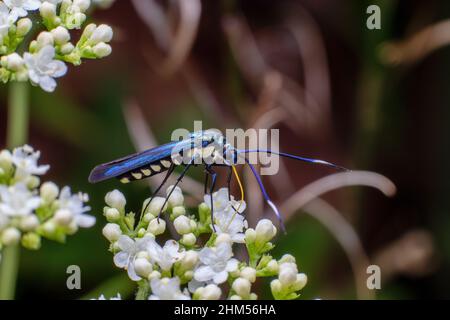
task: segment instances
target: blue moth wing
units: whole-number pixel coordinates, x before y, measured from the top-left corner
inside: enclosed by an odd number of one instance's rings
[[[158,162],[163,159],[170,159],[171,157],[172,151],[175,146],[179,147],[179,144],[186,144],[186,146],[190,144],[189,139],[185,142],[172,142],[138,153],[100,165],[94,168],[90,174],[89,179],[89,183],[95,183],[118,177],[143,167],[152,165],[153,163]]]

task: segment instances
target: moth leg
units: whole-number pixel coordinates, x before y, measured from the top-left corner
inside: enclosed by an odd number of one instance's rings
[[[167,172],[167,173],[162,182],[153,193],[143,210],[141,215],[141,219],[145,213],[153,199],[158,193],[162,188],[168,180],[170,176],[173,172],[175,168],[175,165],[172,163],[170,167]]]
[[[160,209],[160,211],[158,215],[158,223],[163,210],[167,203],[170,197],[178,185],[186,174],[189,169],[194,163],[195,158],[191,158],[193,159],[186,165],[184,169],[180,175],[177,179],[173,187],[167,196],[166,195],[165,201]]]
[[[205,175],[204,188],[204,194],[207,194],[208,192],[209,177],[209,173],[206,169],[205,171]]]
[[[213,194],[216,183],[217,177],[217,173],[210,167],[212,166],[206,166],[206,170],[211,176],[211,180],[212,180],[209,192],[211,205],[211,224],[214,232],[216,232],[216,230],[214,224],[214,213]]]

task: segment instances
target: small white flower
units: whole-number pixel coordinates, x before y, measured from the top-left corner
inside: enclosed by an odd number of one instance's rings
[[[227,243],[221,243],[216,247],[206,247],[201,250],[199,256],[200,260],[203,265],[196,269],[194,276],[195,280],[205,282],[212,280],[215,284],[220,284],[226,281],[228,277],[228,272],[236,271],[238,266],[238,260],[234,259],[231,245]]]
[[[70,188],[66,186],[61,191],[58,201],[59,205],[59,209],[66,209],[71,212],[73,216],[73,220],[77,226],[84,228],[89,228],[93,226],[96,222],[96,218],[85,213],[90,210],[90,206],[84,206],[84,203],[88,201],[88,197],[87,194],[80,193],[76,194],[71,194]]]
[[[113,259],[116,266],[120,268],[126,269],[131,280],[138,281],[142,278],[137,275],[135,271],[134,262],[139,252],[145,251],[149,244],[155,240],[151,237],[146,237],[138,239],[135,241],[128,236],[123,235],[119,237],[117,243],[118,247],[121,251],[115,254]]]
[[[2,1],[11,9],[11,16],[15,18],[16,19],[19,17],[23,17],[27,16],[28,12],[29,11],[33,11],[39,9],[41,2],[40,0],[6,0]]]
[[[28,215],[32,213],[35,209],[39,207],[41,201],[40,197],[33,195],[24,184],[18,182],[18,184],[8,187],[0,185],[0,215],[3,214],[10,217],[23,217]]]
[[[34,54],[24,53],[24,58],[29,71],[28,71],[30,79],[34,85],[39,85],[44,91],[51,92],[55,90],[57,84],[54,78],[58,78],[64,76],[67,72],[67,67],[65,63],[55,59],[55,49],[53,46],[47,45]]]
[[[176,278],[166,278],[160,279],[156,278],[151,280],[150,284],[152,292],[152,294],[149,298],[149,300],[191,300],[187,292],[182,293],[180,289],[180,282],[179,278],[175,277]]]
[[[249,226],[243,215],[239,214],[236,210],[240,212],[244,211],[246,206],[245,202],[240,203],[242,204],[233,205],[233,208],[230,204],[225,210],[218,212],[214,214],[214,224],[217,234],[229,234],[233,242],[240,243],[244,243],[245,239],[244,230]]]
[[[9,29],[12,23],[15,22],[14,18],[10,13],[10,9],[2,2],[0,2],[0,37],[5,37],[3,36],[7,35]]]
[[[172,240],[168,240],[163,247],[159,246],[155,241],[149,242],[147,247],[148,253],[149,251],[151,261],[159,265],[161,269],[165,271],[170,269],[175,262],[179,260],[182,256],[182,254],[179,250],[179,245],[176,241]]]
[[[246,203],[243,201],[235,201],[233,197],[229,197],[229,189],[223,188],[213,194],[214,216],[214,224],[217,234],[223,234],[225,233],[230,235],[232,241],[238,243],[244,243],[245,237],[243,231],[249,226],[242,213],[246,208]],[[211,209],[211,200],[209,195],[205,195],[204,200],[208,207]]]
[[[214,213],[219,212],[225,210],[229,205],[229,192],[227,188],[222,188],[217,191],[217,192],[213,193],[213,201]],[[204,197],[204,201],[211,210],[211,200],[210,195],[205,195]]]
[[[16,168],[15,179],[22,180],[27,178],[31,175],[43,175],[49,170],[50,166],[48,165],[38,165],[38,161],[40,157],[40,151],[35,151],[30,145],[26,145],[19,148],[14,149],[12,156],[12,161]]]

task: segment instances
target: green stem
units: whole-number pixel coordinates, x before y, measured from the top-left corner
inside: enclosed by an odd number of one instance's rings
[[[13,82],[10,84],[9,95],[9,107],[7,141],[7,147],[10,149],[20,146],[26,143],[28,135],[28,119],[29,121],[28,108],[29,104],[28,83],[22,82]]]
[[[9,107],[7,141],[7,147],[10,149],[20,146],[26,143],[28,132],[28,105],[29,107],[28,83],[12,82],[9,88]],[[17,276],[19,264],[20,249],[19,245],[4,247],[0,268],[0,300],[7,300],[14,299]]]
[[[148,281],[143,280],[138,283],[138,290],[136,294],[135,300],[147,300],[149,296],[150,292],[150,287]]]

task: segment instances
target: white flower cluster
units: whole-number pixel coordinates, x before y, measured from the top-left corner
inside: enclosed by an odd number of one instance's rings
[[[211,209],[210,196],[205,196],[204,202],[199,205],[196,214],[191,214],[184,204],[184,197],[180,188],[174,189],[171,185],[167,191],[167,196],[171,193],[166,206],[164,197],[155,197],[144,202],[140,221],[136,221],[134,212],[126,213],[126,199],[120,191],[114,190],[106,195],[104,213],[108,223],[103,229],[103,235],[111,242],[110,249],[114,254],[114,264],[118,267],[126,270],[130,279],[137,282],[139,287],[137,298],[155,300],[215,300],[223,298],[230,299],[257,299],[257,295],[251,290],[258,277],[278,277],[270,282],[274,299],[294,299],[298,297],[298,293],[306,284],[307,279],[305,274],[299,273],[293,256],[285,255],[279,260],[274,259],[269,253],[274,246],[271,242],[278,232],[270,220],[264,219],[259,221],[255,229],[248,228],[247,221],[242,214],[246,207],[245,201],[237,201],[228,194],[229,190],[224,188],[213,194],[214,213],[214,222],[210,216]],[[157,240],[167,229],[166,222],[163,217],[158,217],[161,211],[167,216],[178,236],[161,244]],[[248,259],[240,261],[235,254],[239,249],[247,251]]]
[[[85,205],[89,197],[85,194],[72,194],[69,187],[65,187],[60,190],[53,182],[45,182],[41,186],[39,176],[45,174],[49,169],[49,165],[38,165],[40,151],[34,151],[32,147],[26,145],[20,148],[16,148],[12,153],[7,150],[0,151],[0,253],[2,247],[17,244],[21,242],[23,246],[29,249],[36,250],[40,248],[42,237],[61,242],[65,241],[67,235],[75,234],[79,227],[86,228],[95,225],[95,217],[85,214],[91,209]]]
[[[10,81],[26,81],[30,80],[32,84],[37,85],[47,92],[53,92],[56,87],[56,78],[64,76],[67,72],[66,62],[75,65],[81,64],[83,58],[88,59],[102,58],[111,54],[112,50],[109,44],[114,34],[110,26],[90,24],[83,31],[80,39],[75,44],[71,40],[70,30],[80,29],[87,19],[86,12],[93,4],[102,7],[107,7],[112,4],[113,0],[95,0],[92,4],[90,0],[5,0],[0,2],[0,81],[6,83]],[[45,27],[28,46],[28,51],[21,55],[16,52],[19,46],[23,46],[24,39],[32,29],[33,25]],[[32,18],[30,13],[39,12],[39,16]]]

